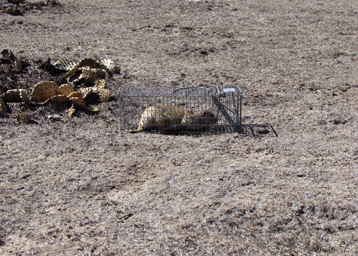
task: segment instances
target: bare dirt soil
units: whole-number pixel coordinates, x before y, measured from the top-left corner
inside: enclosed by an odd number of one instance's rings
[[[272,124],[278,135],[263,132],[255,137],[249,133],[232,133],[202,136],[179,136],[144,133],[133,134],[120,130],[116,101],[98,104],[100,111],[96,114],[78,110],[71,119],[63,108],[31,103],[7,103],[9,111],[0,115],[0,255],[283,255],[358,255],[358,2],[354,0],[327,1],[315,0],[190,1],[182,0],[151,1],[111,0],[61,0],[61,5],[51,5],[25,9],[22,15],[0,14],[0,49],[8,49],[29,64],[20,72],[9,78],[2,63],[1,89],[28,88],[40,81],[61,79],[38,67],[49,58],[53,61],[66,58],[76,61],[94,54],[102,58],[110,58],[121,64],[122,74],[107,79],[108,87],[114,96],[119,87],[128,86],[178,87],[191,86],[227,86],[240,85],[244,92],[243,121],[246,125]],[[20,110],[30,117],[30,124],[21,124],[13,117]],[[52,114],[60,115],[60,120],[52,121],[47,117]]]

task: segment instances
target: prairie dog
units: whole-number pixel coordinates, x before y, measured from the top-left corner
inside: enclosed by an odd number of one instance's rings
[[[131,132],[137,132],[146,130],[157,129],[161,131],[180,125],[182,119],[186,112],[184,109],[178,107],[163,105],[159,105],[157,106],[151,106],[145,109],[145,110],[141,116],[138,127],[139,128],[135,130],[131,130]]]
[[[141,116],[139,123],[138,128],[134,130],[130,130],[130,132],[138,132],[148,130],[157,129],[161,131],[172,129],[197,129],[205,127],[209,125],[217,122],[217,119],[212,112],[208,111],[203,111],[196,114],[179,107],[164,105],[159,105],[157,106],[153,106],[147,107]]]

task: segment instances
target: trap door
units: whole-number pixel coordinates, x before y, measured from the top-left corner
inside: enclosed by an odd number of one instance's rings
[[[242,129],[242,91],[239,86],[226,88],[222,88],[217,86],[215,93],[213,96],[213,101],[217,108],[220,113],[219,116],[219,120],[221,120],[220,124],[226,127],[227,131],[232,130],[235,132],[240,132]]]

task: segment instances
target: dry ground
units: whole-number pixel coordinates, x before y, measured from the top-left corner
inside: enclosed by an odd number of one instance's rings
[[[41,81],[47,75],[36,67],[37,60],[68,58],[75,60],[95,55],[113,59],[122,64],[122,75],[108,79],[109,88],[114,94],[120,86],[182,87],[187,86],[230,86],[238,84],[244,89],[244,123],[254,125],[270,123],[280,135],[276,138],[272,132],[254,138],[250,133],[201,136],[175,136],[145,133],[131,134],[119,130],[116,101],[98,105],[101,111],[95,115],[80,111],[70,120],[64,111],[36,105],[9,104],[12,113],[24,109],[33,122],[22,126],[12,117],[0,116],[0,255],[243,255],[248,254],[271,255],[358,255],[358,249],[358,54],[358,2],[354,0],[326,1],[303,0],[203,1],[169,0],[137,1],[61,0],[62,6],[51,6],[28,10],[21,17],[0,13],[0,49],[9,49],[32,64],[13,86],[28,88],[35,82]],[[51,122],[46,116],[55,113],[61,115],[61,121]]]

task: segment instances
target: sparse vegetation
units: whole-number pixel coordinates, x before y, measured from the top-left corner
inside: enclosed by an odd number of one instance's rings
[[[244,91],[243,122],[259,129],[267,122],[277,130],[278,137],[268,130],[258,130],[254,138],[250,132],[204,136],[175,136],[145,133],[133,134],[119,130],[116,101],[98,103],[98,113],[77,112],[70,119],[63,108],[50,104],[7,103],[6,112],[0,110],[0,254],[9,255],[45,254],[52,255],[338,255],[356,255],[358,251],[358,157],[357,134],[358,107],[357,54],[358,2],[352,0],[330,1],[223,1],[141,1],[61,1],[62,8],[33,9],[18,16],[0,13],[0,49],[10,49],[24,64],[24,70],[7,70],[4,64],[0,64],[0,89],[29,88],[40,81],[62,79],[39,67],[50,57],[53,62],[65,57],[75,61],[95,55],[121,63],[121,74],[106,79],[107,87],[114,95],[120,86],[182,87],[187,86],[228,86],[240,84]],[[16,120],[17,113],[25,113],[31,121],[27,124]]]

